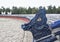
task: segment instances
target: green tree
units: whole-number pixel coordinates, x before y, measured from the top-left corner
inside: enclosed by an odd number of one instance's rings
[[[30,6],[27,10],[27,14],[32,14],[32,8]]]
[[[0,13],[1,15],[2,10],[0,7]]]
[[[57,14],[60,14],[60,7],[58,7],[57,10]]]
[[[55,15],[57,12],[55,5],[52,10],[52,11]]]
[[[19,10],[19,14],[26,14],[27,13],[27,9],[25,8],[20,7],[18,10]]]
[[[12,10],[12,14],[18,14],[18,8],[13,6]]]
[[[38,9],[39,8],[34,8],[36,7],[32,8],[32,14],[33,14],[37,13]]]
[[[52,6],[48,6],[47,14],[48,13],[50,14],[53,13],[52,10]]]
[[[1,9],[3,10],[0,11],[5,12],[5,9],[2,5]]]
[[[6,8],[5,11],[7,15],[7,12],[10,12],[12,10],[10,8]]]

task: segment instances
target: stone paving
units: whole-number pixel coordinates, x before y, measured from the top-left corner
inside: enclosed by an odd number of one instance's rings
[[[8,19],[4,18],[0,18],[0,42],[32,42],[32,34],[28,31],[29,32],[25,31],[25,33],[21,28],[21,24],[25,23],[24,22],[19,20]]]
[[[27,31],[23,31],[21,28],[21,24],[22,24],[26,23],[21,20],[18,20],[5,18],[0,18],[0,42],[32,42],[33,39],[31,38],[33,38],[31,32]],[[46,16],[49,18],[47,23],[49,23],[49,24],[57,20],[59,20],[59,19],[58,15],[57,17],[53,17],[52,19],[52,16],[48,17],[50,16]],[[58,42],[60,41],[55,41]]]

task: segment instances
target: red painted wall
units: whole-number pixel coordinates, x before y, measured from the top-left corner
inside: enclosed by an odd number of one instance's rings
[[[26,22],[27,22],[31,21],[27,18],[20,16],[22,17],[18,16],[0,16],[0,18],[9,18],[13,19],[22,20]]]

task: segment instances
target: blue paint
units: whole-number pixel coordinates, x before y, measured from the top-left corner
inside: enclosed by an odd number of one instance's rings
[[[49,35],[53,33],[51,33],[52,31],[50,29],[48,24],[47,23],[46,10],[43,8],[44,9],[40,8],[38,12],[36,14],[34,18],[32,19],[31,20],[29,23],[25,24],[22,25],[23,30],[27,31],[25,30],[31,31],[32,35],[33,35],[33,39],[36,40]],[[60,27],[60,20],[55,22],[53,23],[55,24],[50,24],[52,30],[53,29],[57,29],[55,28]],[[52,37],[50,37],[40,41],[35,41],[38,42],[43,42],[41,41],[47,42],[48,39],[48,42],[53,42],[57,39],[56,38],[55,39],[53,35]],[[60,32],[57,31],[58,35]],[[56,34],[56,33],[55,32],[55,34]]]

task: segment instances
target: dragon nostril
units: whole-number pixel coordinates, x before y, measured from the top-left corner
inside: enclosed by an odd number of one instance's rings
[[[26,28],[25,27],[25,25],[21,25],[22,29]]]

